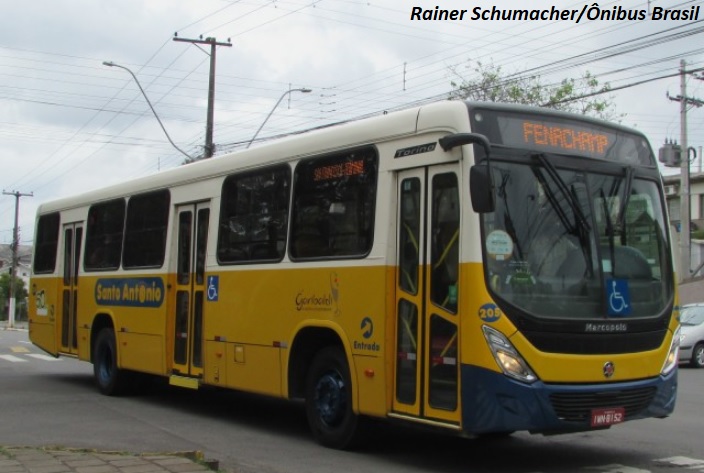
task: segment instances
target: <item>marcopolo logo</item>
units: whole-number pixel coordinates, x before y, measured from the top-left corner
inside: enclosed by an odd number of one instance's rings
[[[105,278],[97,280],[95,288],[95,300],[98,305],[109,306],[120,306],[154,308],[160,307],[164,300],[165,295],[164,284],[161,278]]]

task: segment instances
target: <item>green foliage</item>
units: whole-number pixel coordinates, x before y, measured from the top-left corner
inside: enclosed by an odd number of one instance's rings
[[[10,285],[10,277],[9,273],[2,273],[0,276],[0,313],[3,319],[5,319],[7,315],[7,307],[9,303]],[[28,296],[24,281],[20,278],[15,277],[15,298],[17,307],[23,306]]]
[[[474,101],[483,101],[511,103],[538,106],[587,115],[611,121],[619,121],[624,115],[616,113],[612,97],[608,94],[610,87],[608,83],[601,85],[597,79],[587,71],[584,75],[577,79],[571,78],[562,79],[558,84],[544,84],[540,76],[525,76],[518,74],[505,74],[500,66],[477,61],[473,67],[470,60],[466,67],[472,71],[472,78],[466,80],[456,67],[449,69],[455,78],[450,82],[454,90],[449,94],[449,99],[468,99]]]

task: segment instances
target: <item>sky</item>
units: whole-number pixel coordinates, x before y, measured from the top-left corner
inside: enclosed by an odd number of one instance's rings
[[[188,156],[202,155],[205,140],[210,49],[172,39],[212,38],[232,45],[217,47],[214,119],[215,158],[244,148],[260,127],[259,140],[447,98],[458,75],[471,81],[477,61],[498,66],[507,74],[538,75],[545,85],[590,73],[613,90],[608,96],[621,123],[645,132],[655,152],[668,140],[680,141],[680,103],[670,99],[681,95],[680,62],[684,59],[688,71],[704,68],[704,0],[601,1],[513,0],[35,0],[31,2],[0,1],[0,186],[4,192],[32,194],[19,199],[20,244],[32,244],[36,208],[41,203],[180,166],[186,157],[169,142],[131,75],[123,69],[102,65],[109,60],[134,72],[173,142]],[[699,154],[704,141],[704,107],[687,109],[687,143]],[[4,194],[0,200],[0,244],[11,244],[16,198]],[[542,19],[514,20],[491,18],[492,8],[503,11],[518,9],[546,12]],[[704,100],[704,71],[686,75],[686,97]],[[467,10],[461,20],[432,20],[434,9]],[[620,11],[631,12],[635,19],[606,19]],[[566,16],[561,20],[544,16],[555,11]],[[664,175],[678,171],[662,167]],[[701,169],[697,159],[691,170]],[[311,88],[308,94],[294,89]]]

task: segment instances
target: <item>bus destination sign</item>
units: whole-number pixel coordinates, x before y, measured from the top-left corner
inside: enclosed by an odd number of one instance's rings
[[[494,144],[516,149],[608,160],[626,164],[655,166],[655,162],[652,150],[643,136],[618,127],[612,127],[589,120],[563,116],[534,113],[521,113],[487,109],[474,109],[471,118],[473,131],[483,134]]]
[[[604,133],[568,125],[558,125],[552,124],[548,125],[527,120],[523,120],[522,126],[524,143],[533,147],[547,147],[570,152],[578,151],[599,157],[604,157],[609,144],[609,138],[608,134]]]
[[[313,169],[313,181],[322,181],[352,176],[363,175],[364,173],[364,160],[360,159],[354,161],[350,161],[338,164],[328,165],[317,167]]]

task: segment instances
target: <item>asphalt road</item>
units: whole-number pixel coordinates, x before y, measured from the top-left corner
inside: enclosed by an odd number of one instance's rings
[[[520,433],[504,439],[470,440],[400,428],[383,424],[374,427],[365,450],[355,452],[345,452],[326,449],[313,442],[309,434],[302,405],[235,392],[208,389],[192,391],[156,383],[145,393],[138,396],[118,398],[100,396],[93,385],[91,365],[71,359],[52,359],[28,343],[26,331],[0,331],[0,446],[59,446],[140,453],[200,450],[209,458],[219,460],[221,469],[230,472],[287,473],[356,472],[537,473],[663,473],[704,473],[704,452],[702,438],[704,427],[704,370],[681,368],[678,404],[674,415],[668,418],[631,422],[603,431],[547,437]]]

